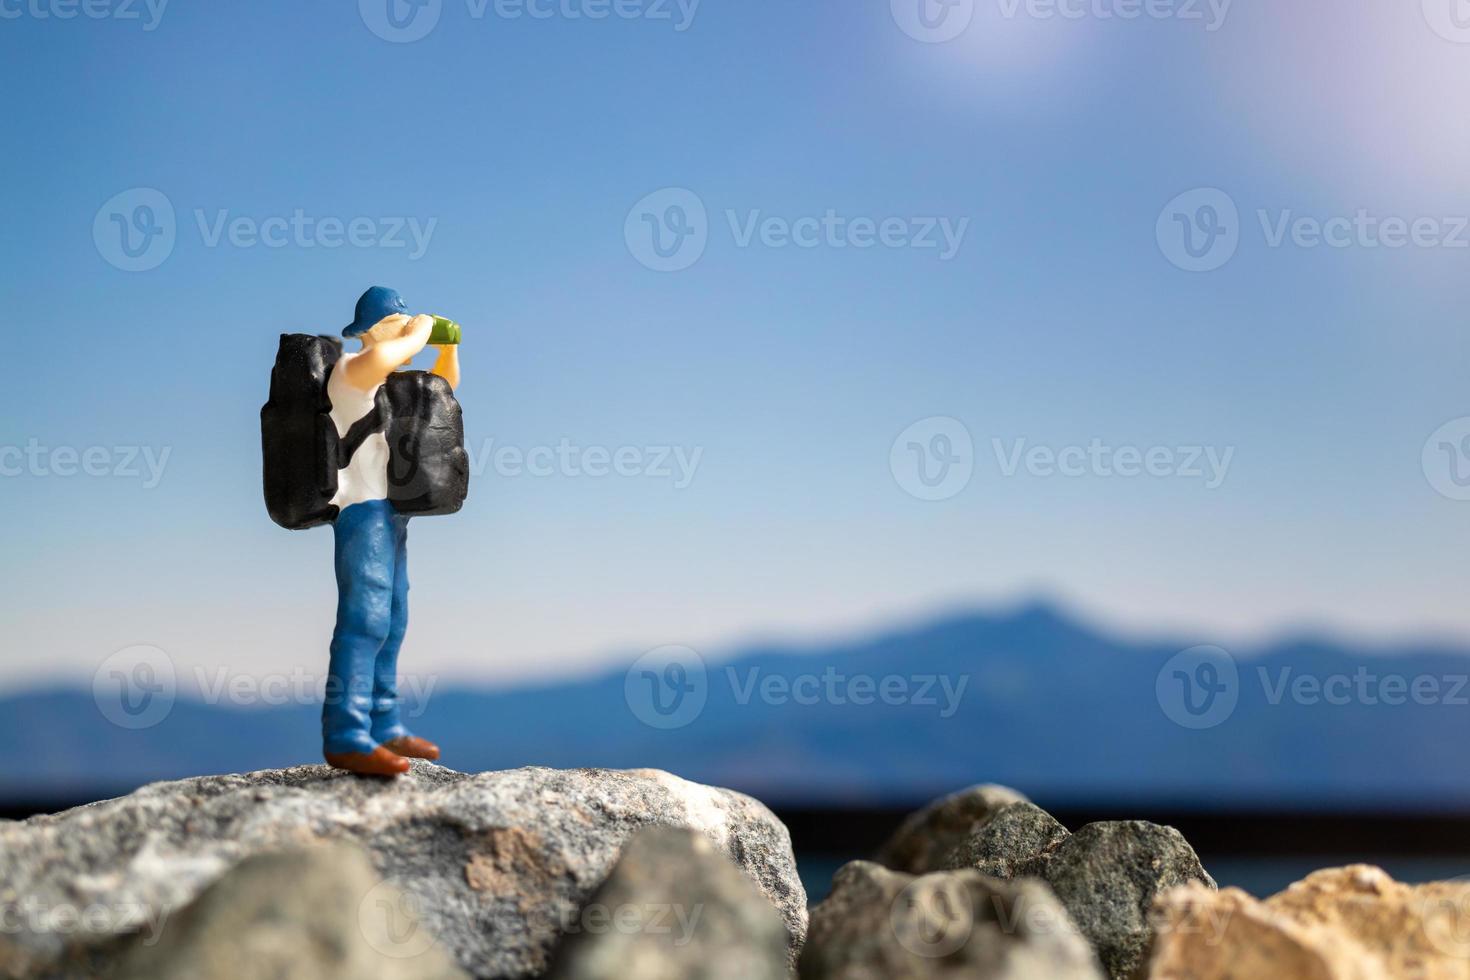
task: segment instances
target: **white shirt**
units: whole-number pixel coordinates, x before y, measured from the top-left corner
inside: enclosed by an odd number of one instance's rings
[[[368,436],[344,467],[338,470],[338,490],[331,502],[341,510],[357,503],[388,498],[388,479],[389,449],[385,433],[380,431]],[[331,417],[339,437],[345,437],[352,425],[372,411],[381,384],[366,392],[352,386],[346,379],[345,366],[360,353],[343,353],[330,375],[327,384],[327,395],[331,405]]]

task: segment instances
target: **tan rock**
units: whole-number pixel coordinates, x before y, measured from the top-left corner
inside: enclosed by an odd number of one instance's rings
[[[1156,935],[1146,974],[1152,980],[1234,980],[1259,977],[1274,980],[1470,980],[1470,882],[1453,881],[1414,886],[1398,883],[1377,867],[1359,865],[1317,872],[1262,902],[1233,887],[1217,893],[1195,884],[1165,892],[1155,903]]]

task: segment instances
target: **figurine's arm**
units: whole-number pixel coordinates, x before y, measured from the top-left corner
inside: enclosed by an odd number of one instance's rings
[[[345,380],[354,387],[367,392],[381,384],[400,366],[408,362],[427,346],[433,323],[432,316],[420,315],[409,320],[406,332],[401,337],[380,341],[347,362],[345,370]]]
[[[438,356],[435,364],[431,370],[432,373],[446,379],[452,390],[458,388],[460,381],[459,354],[458,356],[459,345],[438,345]]]

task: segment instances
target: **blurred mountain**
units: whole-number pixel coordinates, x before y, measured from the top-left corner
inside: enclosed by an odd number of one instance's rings
[[[748,791],[769,802],[907,804],[981,780],[1011,784],[1051,803],[1124,801],[1174,806],[1292,807],[1426,811],[1470,808],[1470,762],[1464,747],[1470,731],[1470,651],[1429,644],[1374,648],[1303,638],[1204,662],[1178,656],[1191,642],[1127,641],[1105,635],[1048,606],[1035,605],[1004,614],[964,614],[865,641],[805,649],[761,647],[706,665],[648,666],[540,687],[436,690],[413,727],[446,747],[445,764],[467,771],[532,765],[664,768],[696,780]],[[90,691],[54,690],[0,698],[0,740],[17,749],[0,775],[0,795],[11,800],[90,799],[159,779],[317,761],[319,706],[239,709],[179,699],[159,724],[133,732],[108,723]]]

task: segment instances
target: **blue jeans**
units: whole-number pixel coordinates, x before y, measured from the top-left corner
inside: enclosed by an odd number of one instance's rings
[[[406,533],[409,518],[399,514],[388,500],[373,500],[348,506],[335,520],[335,569],[339,595],[336,624],[330,649],[329,672],[323,716],[324,750],[329,753],[370,753],[378,744],[411,734],[401,723],[396,661],[408,626],[408,590]]]

